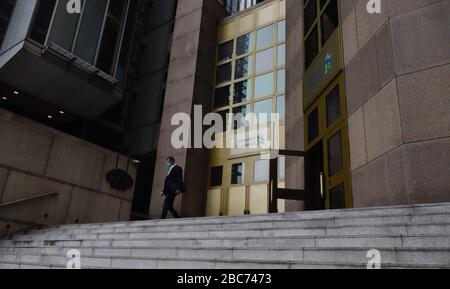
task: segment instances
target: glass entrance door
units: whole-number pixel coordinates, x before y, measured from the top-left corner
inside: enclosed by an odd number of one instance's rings
[[[335,79],[306,112],[305,130],[306,148],[307,155],[306,162],[306,206],[308,210],[327,209],[339,209],[352,207],[352,198],[350,180],[350,164],[348,138],[348,131],[346,107],[344,79],[342,74]]]

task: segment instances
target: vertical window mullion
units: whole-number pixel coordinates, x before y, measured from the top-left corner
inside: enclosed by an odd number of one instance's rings
[[[122,49],[122,45],[123,41],[124,33],[128,17],[129,10],[130,6],[130,0],[127,0],[127,4],[126,6],[125,13],[122,17],[121,21],[122,21],[121,25],[120,34],[119,40],[116,48],[116,52],[114,56],[113,65],[113,70],[111,75],[115,77],[116,75],[119,57]]]
[[[76,45],[78,38],[79,32],[84,15],[86,5],[86,1],[88,1],[89,0],[85,0],[83,3],[83,5],[80,17],[79,18],[77,28],[74,37],[71,50],[71,51],[69,52],[74,53]]]
[[[62,0],[56,0],[55,6],[53,11],[52,16],[49,27],[47,33],[44,43],[44,47],[48,45],[48,43],[50,36],[52,28],[56,13],[57,9],[58,5],[59,7],[59,2]],[[42,1],[44,0],[40,0]]]
[[[107,17],[108,16],[108,12],[111,0],[108,0],[108,2],[106,6],[105,13],[103,18],[103,22],[97,45],[96,53],[94,61],[94,65],[97,65],[97,62],[100,49],[103,36],[105,26]]]

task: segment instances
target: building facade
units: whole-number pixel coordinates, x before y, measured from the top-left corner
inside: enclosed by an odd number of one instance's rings
[[[0,71],[2,119],[0,169],[0,204],[48,192],[52,182],[66,186],[67,201],[55,206],[76,215],[87,207],[77,197],[88,203],[107,203],[106,216],[61,218],[52,223],[80,221],[84,222],[129,219],[155,218],[160,215],[162,201],[159,195],[164,181],[166,156],[173,155],[184,169],[188,193],[176,199],[176,207],[186,217],[272,213],[274,204],[277,212],[350,208],[450,201],[450,81],[450,0],[412,2],[405,0],[380,0],[380,11],[370,11],[367,0],[320,0],[212,1],[208,0],[138,1],[111,0],[81,1],[81,13],[67,14],[67,0],[2,0],[0,15]],[[228,148],[174,148],[171,138],[178,126],[172,124],[172,117],[179,112],[190,116],[194,123],[199,106],[202,118],[211,112],[216,112],[227,126],[214,134],[214,141],[225,143],[229,137],[226,132],[244,136],[239,146]],[[115,168],[127,173],[134,183],[126,192],[112,191],[105,176]],[[276,150],[295,152],[297,156],[277,156],[277,173],[270,172],[274,162],[260,157],[268,148],[262,144],[269,140]],[[10,194],[21,181],[12,177],[33,178],[17,197]],[[247,116],[252,113],[268,116],[264,118],[229,119],[226,114]],[[277,187],[286,189],[285,199],[274,197]],[[272,113],[280,119],[272,127]],[[37,181],[41,191],[32,191]],[[77,189],[88,191],[83,198]],[[7,217],[14,220],[14,208]],[[258,132],[262,126],[268,134]]]

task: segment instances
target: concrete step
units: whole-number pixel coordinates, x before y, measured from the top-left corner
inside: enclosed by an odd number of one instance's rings
[[[152,232],[169,232],[175,230],[179,232],[186,231],[208,231],[245,229],[298,228],[313,228],[322,227],[368,225],[405,224],[420,225],[425,224],[446,223],[450,223],[450,214],[440,214],[411,216],[413,215],[386,216],[354,218],[339,218],[292,221],[257,221],[242,223],[228,223],[208,224],[186,225],[173,225],[165,226],[161,224],[155,225],[145,225],[130,227],[99,227],[95,228],[89,227],[85,228],[65,229],[59,229],[31,230],[26,232],[26,234],[50,234],[63,235],[68,233],[75,234],[96,234],[129,233]]]
[[[250,248],[245,250],[235,249],[220,249],[214,248],[190,250],[184,249],[175,250],[167,249],[155,249],[149,248],[132,250],[131,254],[120,249],[105,249],[93,252],[82,251],[81,262],[83,267],[112,268],[120,266],[127,268],[137,266],[130,263],[144,262],[146,268],[165,268],[164,266],[171,268],[188,268],[207,269],[216,268],[215,263],[228,260],[231,266],[238,267],[244,263],[255,267],[261,264],[271,265],[270,269],[276,269],[277,264],[289,268],[293,263],[304,262],[327,265],[337,262],[343,264],[367,264],[367,249],[343,248],[323,248],[319,249],[307,248],[300,250],[269,250]],[[444,268],[450,265],[450,254],[448,249],[423,249],[417,250],[411,249],[390,249],[380,250],[382,264],[402,264],[402,266],[414,266],[419,264],[423,267],[429,267]],[[0,263],[19,264],[25,264],[41,266],[48,264],[64,267],[67,263],[67,259],[64,254],[33,253],[25,254],[0,254]],[[119,263],[127,261],[128,265]],[[85,252],[87,257],[82,257]],[[174,264],[178,262],[186,264]]]
[[[167,226],[211,224],[231,224],[257,222],[284,221],[305,220],[303,221],[322,219],[345,218],[350,219],[368,217],[404,216],[415,215],[450,214],[450,203],[445,203],[441,204],[431,204],[407,206],[387,207],[352,209],[342,210],[320,211],[301,212],[277,214],[269,214],[242,216],[222,217],[194,218],[161,220],[139,221],[130,222],[110,223],[81,224],[52,226],[48,229],[75,229],[79,228],[86,229],[131,227],[150,226]]]
[[[303,227],[275,228],[257,229],[209,230],[179,231],[146,232],[139,233],[108,233],[86,234],[68,233],[64,234],[48,233],[44,231],[41,233],[13,235],[10,240],[71,240],[122,239],[126,238],[133,239],[158,238],[196,238],[219,237],[223,238],[230,237],[274,237],[317,236],[333,235],[338,236],[345,236],[386,235],[388,234],[408,236],[413,235],[450,235],[450,223],[437,223],[435,224],[424,224],[418,225],[398,224],[376,225],[360,226],[356,225],[323,227],[323,226],[303,228]]]
[[[238,248],[245,247],[288,248],[300,249],[305,248],[338,247],[373,248],[407,248],[411,247],[418,248],[450,248],[450,235],[444,236],[439,236],[419,235],[415,236],[385,235],[369,236],[327,236],[281,237],[251,238],[242,237],[228,238],[183,238],[169,239],[161,238],[139,239],[131,239],[127,238],[121,239],[99,240],[70,240],[14,241],[10,240],[0,241],[0,248],[13,248],[17,247],[22,248],[83,248],[90,247],[94,248],[115,247],[122,247],[137,248],[163,246],[177,248],[192,248],[215,247],[227,248],[234,247]]]
[[[135,222],[60,226],[14,235],[0,241],[0,268],[65,268],[67,261],[66,254],[69,249],[80,249],[83,268],[190,268],[203,269],[226,268],[234,269],[329,268],[365,268],[368,262],[367,251],[377,248],[381,253],[383,268],[450,268],[450,204],[426,205],[400,207],[278,214],[252,216],[181,219]]]
[[[171,226],[185,225],[218,224],[232,224],[258,222],[279,221],[288,221],[301,220],[305,221],[310,220],[341,218],[348,219],[371,217],[383,217],[390,216],[394,217],[399,216],[414,216],[438,214],[450,214],[450,203],[435,204],[410,206],[388,207],[361,209],[322,211],[300,212],[292,213],[253,215],[245,216],[223,217],[194,218],[180,219],[156,220],[113,223],[78,224],[68,225],[51,226],[50,229],[74,229],[81,228],[86,229],[131,227],[150,226],[162,226],[166,227]]]

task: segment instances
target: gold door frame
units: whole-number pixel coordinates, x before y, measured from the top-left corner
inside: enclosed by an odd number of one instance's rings
[[[350,167],[349,137],[348,128],[348,123],[344,72],[341,72],[327,87],[306,111],[305,116],[305,131],[304,135],[306,152],[322,141],[323,146],[324,188],[325,208],[330,210],[330,191],[340,184],[344,184],[345,194],[345,208],[353,208],[353,202],[351,182]],[[342,132],[341,140],[343,159],[343,170],[333,176],[329,177],[328,156],[328,140],[340,131]],[[340,117],[329,126],[327,123],[327,117],[326,98],[339,84],[340,106]],[[310,142],[308,134],[309,128],[309,115],[317,109],[318,110],[319,132],[317,137]]]

